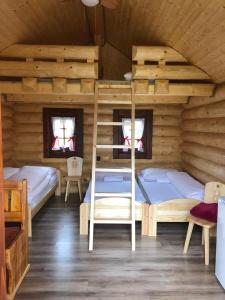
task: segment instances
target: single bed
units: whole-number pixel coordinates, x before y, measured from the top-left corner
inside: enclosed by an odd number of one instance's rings
[[[176,170],[150,168],[141,171],[138,176],[138,183],[149,205],[149,236],[157,236],[157,222],[186,222],[191,208],[204,199],[204,186],[185,172],[180,172]]]
[[[46,202],[53,194],[60,196],[61,192],[60,187],[60,171],[56,169],[51,167],[39,166],[25,166],[21,168],[4,168],[4,180],[8,181],[20,181],[27,178],[28,184],[28,234],[30,238],[32,235],[32,219]]]
[[[126,173],[116,173],[102,172],[100,173],[96,173],[96,192],[106,192],[111,193],[115,192],[122,193],[131,192],[131,175]],[[97,199],[95,204],[96,210],[95,218],[129,218],[130,208],[129,209],[130,200],[126,199],[115,204],[115,200],[112,200],[105,198],[101,199]],[[136,220],[142,222],[142,235],[148,235],[148,220],[149,206],[138,185],[136,181],[135,192],[136,196],[135,197],[136,206],[135,207]],[[90,215],[91,189],[92,182],[90,180],[83,202],[80,206],[80,235],[88,235],[88,222]]]

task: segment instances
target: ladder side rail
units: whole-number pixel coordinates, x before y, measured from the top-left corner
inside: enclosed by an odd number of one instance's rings
[[[95,173],[96,167],[96,154],[97,134],[97,125],[98,105],[98,98],[97,100],[98,94],[98,86],[96,83],[95,88],[95,95],[94,114],[94,118],[93,123],[94,121],[93,132],[93,142],[92,161],[92,179],[91,194],[91,198],[90,217],[90,223],[89,242],[89,251],[92,251],[93,249],[94,228],[94,219],[95,199],[95,195],[96,175],[96,171]]]
[[[133,81],[132,83],[131,102],[131,158],[132,178],[132,185],[131,190],[132,194],[131,201],[131,218],[132,222],[131,227],[132,236],[131,237],[132,247],[132,251],[135,251],[135,105],[134,92]]]

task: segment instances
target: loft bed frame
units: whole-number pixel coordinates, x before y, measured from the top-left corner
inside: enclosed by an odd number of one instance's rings
[[[133,62],[132,69],[132,82],[120,81],[106,81],[98,80],[98,46],[71,46],[29,45],[15,44],[5,49],[0,52],[0,93],[7,96],[5,101],[19,103],[39,103],[40,95],[43,103],[60,103],[95,104],[95,85],[99,87],[98,103],[117,104],[131,104],[131,96],[135,101],[135,105],[162,104],[186,104],[189,96],[213,96],[214,86],[207,74],[195,66],[191,65],[181,54],[172,48],[164,46],[133,46],[132,57]],[[176,208],[180,201],[176,201],[166,208],[162,205],[162,211],[168,211],[167,215],[163,217],[159,210],[152,205],[147,213],[147,209],[137,208],[137,219],[145,222],[145,217],[149,215],[150,232],[154,235],[156,226],[155,220],[186,220],[186,215],[178,217]],[[87,226],[89,211],[88,204],[81,204],[81,233],[87,233]],[[185,212],[196,203],[192,202],[179,210]],[[30,220],[33,213],[29,212]],[[146,231],[145,224],[142,231]],[[15,77],[20,78],[15,81]]]
[[[130,202],[126,199],[122,199],[121,203],[118,203],[116,206],[111,204],[109,199],[104,198],[96,201],[95,204],[95,209],[98,213],[94,217],[101,219],[107,218],[109,211],[112,217],[117,219],[130,218],[125,213],[130,212]],[[146,202],[142,204],[137,202],[135,204],[135,221],[141,221],[141,235],[148,235],[149,231],[149,206]],[[88,235],[88,222],[90,219],[90,203],[82,203],[80,206],[80,235]]]
[[[155,237],[157,236],[157,224],[161,222],[188,222],[188,218],[190,215],[190,210],[195,206],[200,203],[198,200],[190,199],[186,198],[182,198],[180,199],[174,199],[170,200],[157,204],[150,204],[149,207],[149,227],[148,236]]]

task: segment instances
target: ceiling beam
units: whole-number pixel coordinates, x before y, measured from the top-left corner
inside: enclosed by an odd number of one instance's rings
[[[41,59],[59,59],[86,60],[98,60],[98,47],[94,46],[71,46],[67,45],[63,46],[59,45],[40,45],[34,44],[36,45],[26,44],[14,44],[0,51],[0,57],[15,58],[21,58],[28,59],[26,58]]]
[[[94,80],[83,79],[79,82],[71,83],[61,79],[59,82],[54,80],[49,82],[38,82],[34,79],[27,79],[20,82],[6,81],[0,81],[0,93],[7,94],[15,94],[15,96],[26,94],[33,94],[33,96],[46,95],[60,95],[60,97],[67,96],[73,96],[78,97],[84,95],[94,96]],[[144,82],[135,81],[135,97],[139,97],[148,99],[152,97],[156,98],[159,97],[170,98],[174,97],[203,96],[212,96],[213,94],[214,84],[168,84],[168,92],[158,90],[154,84],[150,84],[146,86]],[[115,82],[114,84],[107,84],[101,83],[99,91],[99,96],[106,99],[121,98],[131,98],[131,88],[130,84],[126,84],[126,85]]]

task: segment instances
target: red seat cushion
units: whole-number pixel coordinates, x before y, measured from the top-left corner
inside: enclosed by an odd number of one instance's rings
[[[5,231],[5,247],[6,249],[10,247],[13,242],[19,234],[21,230],[21,227],[17,225],[11,226],[13,225],[7,226],[6,224]]]
[[[199,203],[199,204],[192,208],[190,212],[194,217],[200,218],[205,220],[208,221],[216,223],[217,221],[218,204],[216,203]]]

